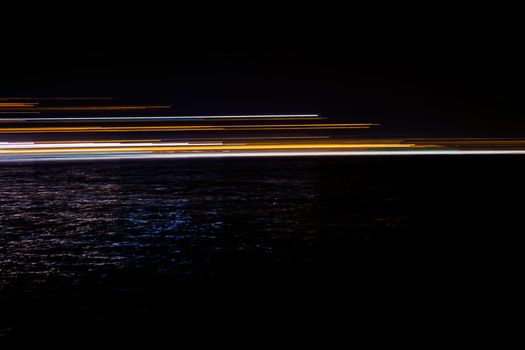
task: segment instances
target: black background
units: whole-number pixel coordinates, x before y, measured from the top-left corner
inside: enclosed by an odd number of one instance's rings
[[[385,132],[407,137],[432,136],[521,136],[524,126],[521,103],[523,70],[520,40],[521,24],[516,12],[511,8],[441,6],[435,7],[362,5],[337,8],[274,5],[254,6],[198,6],[194,8],[141,6],[112,7],[93,4],[71,8],[45,8],[41,11],[13,11],[2,24],[1,96],[109,96],[132,102],[144,101],[171,103],[178,114],[237,113],[319,113],[330,116],[383,123]]]

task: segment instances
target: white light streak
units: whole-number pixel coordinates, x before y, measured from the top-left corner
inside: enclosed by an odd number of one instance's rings
[[[422,156],[445,155],[525,155],[525,150],[416,150],[402,151],[394,150],[370,151],[365,150],[361,151],[283,151],[261,152],[219,152],[185,153],[157,154],[147,152],[118,154],[100,153],[91,153],[83,155],[73,156],[52,156],[48,155],[38,156],[33,155],[19,156],[0,157],[0,162],[27,162],[50,161],[64,161],[97,160],[142,159],[179,159],[202,158],[239,158],[262,157],[309,157],[332,156]]]
[[[135,120],[139,121],[156,120],[182,120],[205,119],[236,119],[259,118],[316,118],[320,116],[317,114],[274,114],[270,115],[232,115],[210,116],[149,116],[127,117],[55,117],[33,118],[0,118],[0,121],[59,121],[100,120],[125,121]]]

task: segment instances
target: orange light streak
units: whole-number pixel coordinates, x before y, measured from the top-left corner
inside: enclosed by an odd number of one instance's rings
[[[23,105],[25,106],[17,106],[23,103],[8,103],[13,106],[5,106],[13,109],[13,111],[34,111],[32,110],[41,111],[111,111],[134,110],[161,109],[168,109],[172,106],[155,105],[149,106],[59,106],[39,107],[27,108],[32,106]],[[1,108],[1,102],[0,105]]]
[[[416,146],[413,144],[378,144],[370,143],[356,144],[334,143],[306,143],[302,144],[289,144],[235,145],[188,146],[161,146],[119,147],[101,147],[79,148],[43,149],[27,149],[5,150],[0,150],[0,154],[27,154],[50,153],[57,153],[100,152],[173,152],[196,151],[226,151],[233,150],[237,151],[242,150],[288,150],[309,149],[313,150],[320,149],[343,149],[398,148],[410,148]]]

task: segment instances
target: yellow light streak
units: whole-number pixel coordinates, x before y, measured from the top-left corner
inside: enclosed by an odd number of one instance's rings
[[[71,153],[100,152],[176,152],[199,151],[225,151],[232,150],[236,151],[243,150],[302,150],[309,149],[313,150],[320,149],[344,149],[397,148],[410,148],[416,146],[413,144],[383,144],[369,143],[357,144],[335,143],[305,143],[303,144],[272,144],[232,145],[191,146],[158,146],[154,145],[150,146],[130,147],[106,147],[72,148],[48,149],[29,149],[0,150],[0,154],[28,154],[51,153]]]

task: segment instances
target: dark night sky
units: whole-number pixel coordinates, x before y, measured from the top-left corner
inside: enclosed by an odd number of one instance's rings
[[[126,101],[171,103],[179,114],[238,113],[318,113],[363,121],[382,122],[386,130],[409,136],[476,136],[521,136],[525,128],[522,113],[523,56],[520,51],[519,22],[508,12],[447,9],[412,9],[383,12],[352,10],[316,13],[315,8],[307,15],[276,10],[260,12],[253,8],[240,15],[207,17],[198,13],[186,16],[186,12],[134,9],[133,14],[77,11],[75,15],[31,20],[2,24],[5,37],[3,48],[0,96],[114,96]]]

